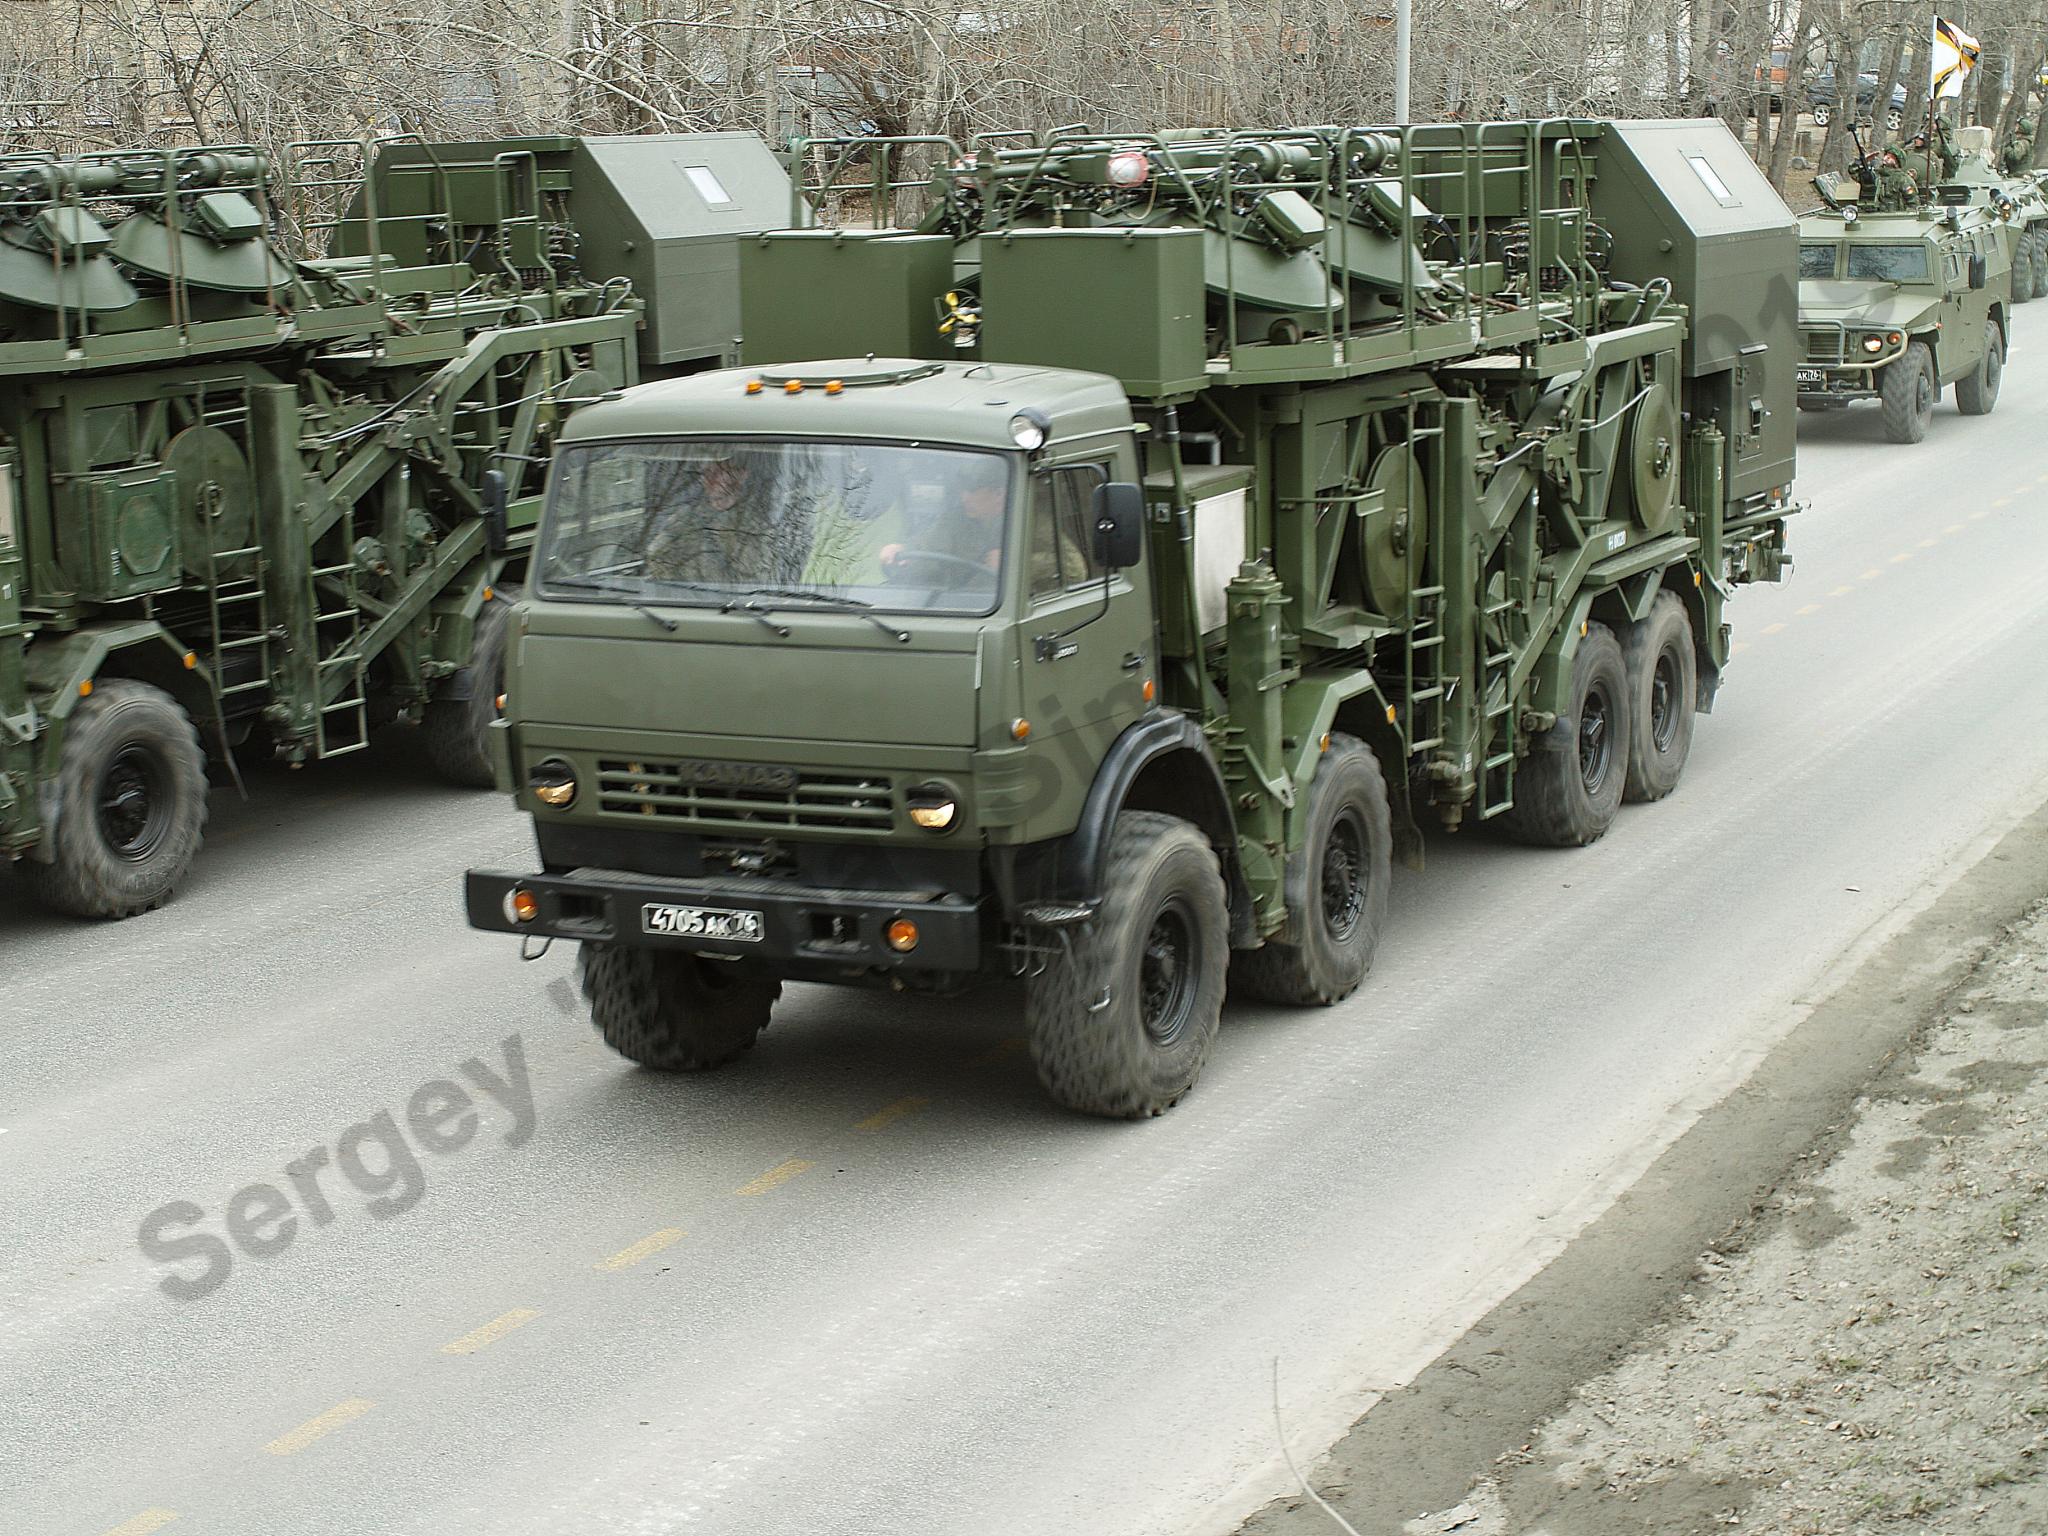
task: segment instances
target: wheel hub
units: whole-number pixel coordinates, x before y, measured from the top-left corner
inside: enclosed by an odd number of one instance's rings
[[[1194,989],[1192,972],[1195,955],[1192,921],[1177,899],[1159,911],[1146,938],[1140,962],[1139,983],[1143,1023],[1148,1036],[1159,1045],[1172,1045],[1185,1031],[1191,1011]]]
[[[1330,938],[1342,943],[1357,929],[1366,898],[1364,834],[1355,811],[1347,811],[1333,826],[1325,845],[1320,882],[1323,920]]]
[[[1579,729],[1579,756],[1583,783],[1589,795],[1597,795],[1605,782],[1612,753],[1612,743],[1609,731],[1609,706],[1604,691],[1596,690],[1589,693],[1580,714]]]
[[[161,842],[170,815],[164,790],[162,769],[154,755],[139,745],[126,746],[116,753],[103,770],[95,799],[99,830],[108,847],[121,858],[137,863],[147,859]]]

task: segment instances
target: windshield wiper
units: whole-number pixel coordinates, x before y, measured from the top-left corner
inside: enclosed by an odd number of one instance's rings
[[[623,593],[625,589],[613,583],[575,577],[543,577],[543,585],[597,592]],[[658,625],[666,632],[673,633],[679,627],[677,622],[645,603],[632,598],[624,598],[625,603]],[[694,583],[673,583],[673,585],[695,587],[699,590],[716,590],[698,586]]]
[[[898,643],[907,644],[912,638],[909,632],[890,624],[875,611],[875,605],[865,600],[843,595],[818,592],[809,590],[772,587],[757,587],[749,591],[748,596],[765,596],[804,600],[834,606],[856,614],[880,629]]]
[[[721,614],[744,612],[772,631],[779,638],[788,638],[792,632],[788,627],[776,622],[762,606],[743,596],[733,596],[723,603],[719,610]]]

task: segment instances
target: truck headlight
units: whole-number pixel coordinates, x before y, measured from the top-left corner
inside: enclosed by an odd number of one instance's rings
[[[1027,407],[1011,417],[1010,426],[1011,436],[1017,446],[1028,451],[1035,451],[1044,445],[1049,435],[1051,422],[1046,413],[1036,407]]]
[[[1884,338],[1876,334],[1865,335],[1862,341],[1862,346],[1866,353],[1875,354],[1881,351],[1884,345]]]
[[[578,787],[574,770],[571,765],[559,759],[551,758],[533,766],[529,771],[528,784],[537,799],[551,808],[565,809],[571,806],[577,797]]]
[[[914,825],[929,831],[943,832],[954,826],[958,811],[957,797],[949,787],[942,784],[925,784],[911,789],[906,796],[907,814]]]

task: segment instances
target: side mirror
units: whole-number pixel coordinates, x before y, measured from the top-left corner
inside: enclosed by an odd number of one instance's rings
[[[508,483],[503,472],[495,468],[484,470],[481,479],[481,498],[487,548],[494,554],[504,552],[509,542],[508,515]]]
[[[1098,483],[1092,496],[1097,561],[1108,569],[1126,569],[1138,565],[1142,555],[1144,502],[1142,488],[1134,482],[1110,482]]]

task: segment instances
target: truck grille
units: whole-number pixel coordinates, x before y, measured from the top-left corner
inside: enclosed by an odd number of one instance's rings
[[[887,777],[857,774],[833,774],[797,771],[794,788],[758,788],[709,783],[686,776],[678,763],[605,759],[598,762],[598,803],[601,813],[661,818],[686,824],[718,827],[890,831],[895,823],[893,786]]]

